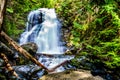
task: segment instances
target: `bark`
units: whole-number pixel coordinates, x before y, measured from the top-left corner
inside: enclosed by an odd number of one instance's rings
[[[5,9],[6,0],[0,0],[0,30],[1,32],[1,28],[3,23],[3,16]]]
[[[8,71],[13,74],[17,79],[18,77],[18,75],[17,74],[11,66],[5,54],[4,53],[0,53],[0,57],[4,60],[5,65]]]

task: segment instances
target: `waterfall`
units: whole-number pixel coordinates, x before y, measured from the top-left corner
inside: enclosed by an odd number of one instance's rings
[[[57,18],[55,11],[55,9],[51,9],[43,8],[40,9],[31,11],[28,16],[26,27],[25,33],[24,31],[21,35],[20,41],[20,45],[24,44],[28,42],[32,42],[36,43],[38,47],[37,54],[46,54],[55,55],[51,58],[46,56],[40,56],[39,61],[44,65],[49,68],[51,68],[58,64],[62,63],[63,61],[72,59],[74,57],[65,56],[61,55],[64,53],[64,47],[61,43],[60,38],[60,29],[61,25],[58,19]],[[58,71],[64,70],[63,66],[62,68],[61,66],[60,69]],[[55,56],[56,55],[54,54],[60,55],[62,56]]]
[[[59,36],[60,38],[59,28],[60,30],[60,22],[58,20],[54,9],[49,9],[43,8],[41,9],[32,11],[28,16],[28,18],[27,27],[25,31],[21,36],[20,41],[20,45],[25,44],[27,42],[33,42],[37,44],[38,45],[38,49],[37,53],[52,54],[62,54],[63,52],[63,48],[64,50],[63,46],[61,46]]]

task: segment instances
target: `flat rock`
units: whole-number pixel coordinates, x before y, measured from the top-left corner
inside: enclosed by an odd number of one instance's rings
[[[39,80],[104,80],[102,77],[98,76],[93,76],[90,71],[86,70],[68,70],[66,71],[57,73],[53,73],[42,76]]]

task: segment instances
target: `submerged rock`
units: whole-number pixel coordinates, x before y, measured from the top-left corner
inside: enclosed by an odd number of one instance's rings
[[[98,76],[93,76],[90,71],[86,70],[68,70],[63,72],[57,73],[53,73],[45,75],[38,80],[104,80],[102,77]]]

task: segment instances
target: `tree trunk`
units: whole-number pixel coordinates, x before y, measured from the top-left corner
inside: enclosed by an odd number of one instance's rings
[[[0,30],[1,32],[1,28],[3,23],[3,16],[5,9],[6,0],[0,0],[0,8],[1,6],[0,11]]]

